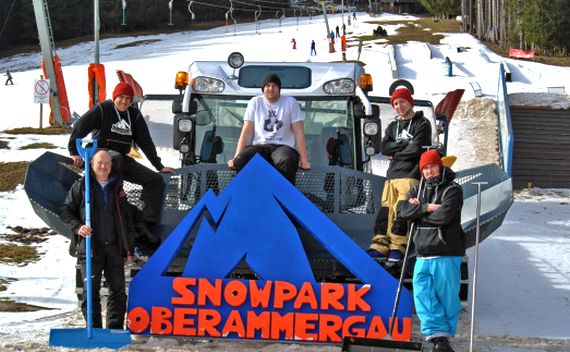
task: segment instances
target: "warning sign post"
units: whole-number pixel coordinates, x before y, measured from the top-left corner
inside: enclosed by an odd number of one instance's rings
[[[43,110],[43,104],[49,103],[50,93],[50,83],[49,79],[43,79],[42,75],[41,78],[34,81],[34,103],[40,104],[40,120],[39,127],[42,128]]]

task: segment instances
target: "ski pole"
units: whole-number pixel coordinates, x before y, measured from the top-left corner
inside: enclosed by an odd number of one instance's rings
[[[473,352],[474,340],[474,329],[476,306],[477,277],[478,267],[478,255],[479,251],[480,231],[480,222],[481,200],[481,186],[487,184],[487,182],[475,182],[471,184],[478,186],[477,187],[476,217],[476,226],[475,249],[474,264],[473,279],[472,302],[471,308],[470,345],[469,351]]]
[[[410,226],[406,247],[403,260],[402,267],[401,271],[398,285],[391,317],[389,331],[389,336],[392,336],[393,331],[395,323],[395,319],[397,312],[399,304],[399,300],[401,295],[401,291],[407,268],[407,262],[409,254],[409,250],[411,243],[415,222],[412,222]],[[416,197],[419,197],[424,180],[423,175],[420,180],[418,191]]]

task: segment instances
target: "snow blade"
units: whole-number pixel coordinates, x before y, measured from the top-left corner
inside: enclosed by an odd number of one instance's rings
[[[423,351],[423,344],[418,342],[388,340],[345,336],[343,339],[342,352],[368,352],[407,351]]]
[[[131,336],[129,331],[123,330],[109,329],[91,328],[91,337],[88,336],[88,328],[67,328],[65,329],[51,329],[50,331],[49,346],[54,346],[72,348],[106,348],[117,349],[127,345],[131,344]]]
[[[456,89],[456,90],[448,92],[444,98],[438,104],[435,109],[436,116],[444,115],[446,119],[446,122],[449,124],[458,105],[461,99],[465,89]]]
[[[93,328],[92,313],[92,270],[91,255],[86,255],[86,281],[87,303],[87,328],[65,329],[51,329],[50,334],[49,345],[53,346],[79,348],[110,348],[117,349],[127,345],[131,344],[131,339],[130,332],[125,330],[97,329]],[[85,225],[91,228],[90,193],[90,170],[89,163],[97,149],[97,140],[93,140],[90,147],[82,147],[82,140],[78,138],[76,141],[77,149],[84,161],[85,173]],[[91,253],[91,238],[89,235],[86,239],[86,245],[85,249],[86,253]]]

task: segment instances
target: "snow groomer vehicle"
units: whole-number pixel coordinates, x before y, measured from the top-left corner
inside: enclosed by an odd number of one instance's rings
[[[240,53],[232,53],[226,61],[198,61],[190,64],[189,69],[176,75],[175,88],[179,94],[165,95],[146,95],[141,107],[161,156],[167,153],[176,153],[181,166],[176,174],[163,176],[166,186],[160,223],[153,230],[164,240],[210,188],[217,196],[231,182],[236,173],[225,165],[234,155],[248,101],[261,93],[262,80],[269,72],[279,75],[282,81],[282,95],[295,96],[305,117],[305,132],[309,159],[313,165],[310,170],[299,170],[295,186],[345,233],[364,250],[368,249],[377,216],[381,209],[381,197],[388,161],[379,154],[383,129],[396,114],[390,105],[389,97],[369,97],[373,82],[359,62],[324,63],[304,62],[246,62]],[[465,199],[462,220],[469,247],[475,243],[477,187],[469,184],[475,182],[488,182],[483,191],[480,218],[480,239],[484,239],[500,226],[513,201],[511,180],[498,165],[491,164],[457,172],[457,182],[463,185]],[[25,188],[35,211],[48,225],[67,238],[72,235],[56,215],[70,185],[81,175],[69,167],[69,158],[48,152],[31,164],[27,174]],[[349,281],[354,279],[347,270],[314,239],[299,229],[299,234],[316,279],[324,281]],[[415,110],[421,110],[432,123],[433,146],[445,154],[449,121],[458,102],[457,95],[449,94],[436,108],[427,100],[415,99]],[[142,207],[139,185],[126,184],[128,199],[136,206]],[[256,277],[246,264],[236,266],[232,275],[236,277]],[[407,81],[395,81],[389,93],[401,85],[414,89]],[[191,233],[185,247],[187,252],[191,250],[193,238]],[[177,270],[174,264],[170,270]]]

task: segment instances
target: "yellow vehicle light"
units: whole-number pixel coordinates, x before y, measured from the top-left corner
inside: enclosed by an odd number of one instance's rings
[[[178,71],[180,72],[177,72],[175,80],[175,89],[183,89],[188,85],[189,79],[189,75],[187,72],[183,71]]]
[[[371,91],[373,88],[373,83],[372,76],[369,74],[365,73],[361,75],[359,79],[359,87],[365,92]]]

